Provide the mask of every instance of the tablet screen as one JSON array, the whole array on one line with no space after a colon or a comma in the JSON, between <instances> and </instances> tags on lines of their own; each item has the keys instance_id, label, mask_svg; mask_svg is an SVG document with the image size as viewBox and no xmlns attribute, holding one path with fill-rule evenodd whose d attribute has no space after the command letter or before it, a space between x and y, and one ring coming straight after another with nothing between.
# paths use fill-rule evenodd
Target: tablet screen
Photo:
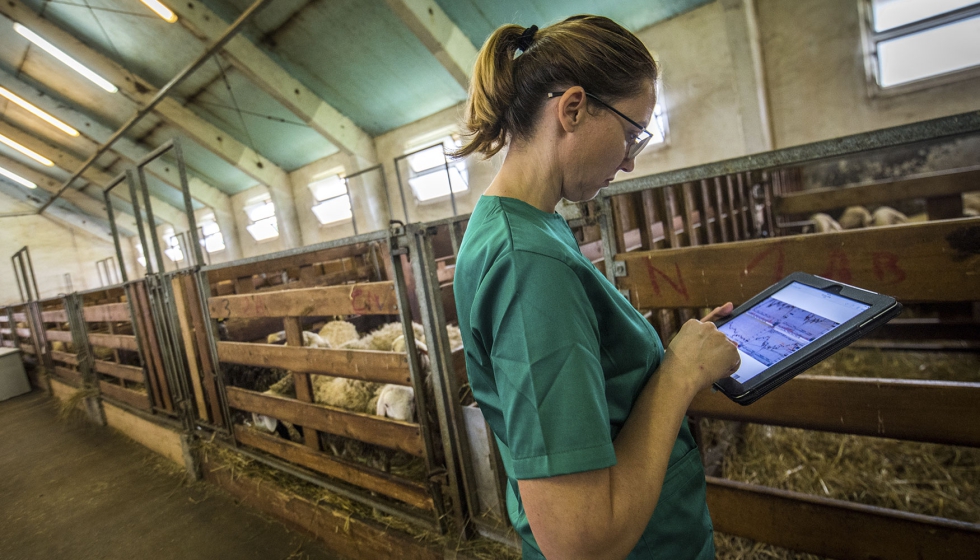
<instances>
[{"instance_id":1,"label":"tablet screen","mask_svg":"<svg viewBox=\"0 0 980 560\"><path fill-rule=\"evenodd\" d=\"M728 338L739 345L738 349L741 359L741 367L730 377L743 385L750 382L768 368L868 309L869 305L797 282L793 282L719 328Z\"/></svg>"}]
</instances>

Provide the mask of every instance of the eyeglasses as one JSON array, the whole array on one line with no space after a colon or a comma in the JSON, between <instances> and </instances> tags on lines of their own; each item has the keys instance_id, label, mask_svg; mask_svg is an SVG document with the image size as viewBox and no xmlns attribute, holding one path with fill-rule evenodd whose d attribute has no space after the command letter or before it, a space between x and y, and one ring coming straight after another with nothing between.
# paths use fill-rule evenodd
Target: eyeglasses
<instances>
[{"instance_id":1,"label":"eyeglasses","mask_svg":"<svg viewBox=\"0 0 980 560\"><path fill-rule=\"evenodd\" d=\"M633 139L628 139L628 143L626 159L633 159L644 149L654 135L641 125L628 117L607 103L590 93L586 92L586 96L608 109L638 129L640 130ZM564 94L565 90L558 92L551 92L546 95L549 99L558 97Z\"/></svg>"}]
</instances>

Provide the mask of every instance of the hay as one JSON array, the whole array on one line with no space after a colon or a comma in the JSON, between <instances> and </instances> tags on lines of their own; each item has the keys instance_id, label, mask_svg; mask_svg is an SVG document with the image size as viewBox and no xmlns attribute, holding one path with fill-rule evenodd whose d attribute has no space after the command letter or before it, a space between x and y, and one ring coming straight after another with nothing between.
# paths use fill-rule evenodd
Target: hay
<instances>
[{"instance_id":1,"label":"hay","mask_svg":"<svg viewBox=\"0 0 980 560\"><path fill-rule=\"evenodd\" d=\"M90 398L98 397L99 393L97 389L93 388L88 388L84 389L77 389L65 400L56 402L57 412L57 418L60 420L67 420L71 418L75 415L81 413L78 409L78 405L82 403L85 399Z\"/></svg>"},{"instance_id":2,"label":"hay","mask_svg":"<svg viewBox=\"0 0 980 560\"><path fill-rule=\"evenodd\" d=\"M902 379L920 379L973 382L980 382L980 354L963 352L927 352L850 348L846 348L806 371L807 375L841 376L854 377L878 377Z\"/></svg>"},{"instance_id":3,"label":"hay","mask_svg":"<svg viewBox=\"0 0 980 560\"><path fill-rule=\"evenodd\" d=\"M332 493L323 488L248 458L223 446L202 441L201 450L206 462L217 465L219 469L228 469L233 478L245 476L274 484L281 493L287 496L291 494L305 498L318 505L325 504L335 509L346 512L353 518L372 521L390 529L406 534L418 542L427 545L453 549L462 555L483 560L520 560L520 551L484 538L478 538L467 541L459 541L456 537L460 532L450 517L446 515L447 533L443 535L428 531L401 519L387 515L373 508Z\"/></svg>"}]
</instances>

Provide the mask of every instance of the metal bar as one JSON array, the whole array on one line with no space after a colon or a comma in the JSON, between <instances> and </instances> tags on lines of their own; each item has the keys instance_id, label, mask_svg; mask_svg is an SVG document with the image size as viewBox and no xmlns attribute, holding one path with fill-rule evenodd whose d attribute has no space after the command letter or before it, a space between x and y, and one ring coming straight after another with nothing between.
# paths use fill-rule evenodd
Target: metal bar
<instances>
[{"instance_id":1,"label":"metal bar","mask_svg":"<svg viewBox=\"0 0 980 560\"><path fill-rule=\"evenodd\" d=\"M611 204L611 199L608 197L600 196L599 201L598 218L601 234L601 240L603 251L603 257L605 264L605 274L608 279L615 287L616 283L614 271L615 249L615 236L612 222L615 218L612 211Z\"/></svg>"},{"instance_id":2,"label":"metal bar","mask_svg":"<svg viewBox=\"0 0 980 560\"><path fill-rule=\"evenodd\" d=\"M355 237L358 233L358 230L356 222L356 213L354 209L354 204L350 192L350 188L349 177L344 177L345 187L345 193L348 199L349 205L351 209L351 221Z\"/></svg>"},{"instance_id":3,"label":"metal bar","mask_svg":"<svg viewBox=\"0 0 980 560\"><path fill-rule=\"evenodd\" d=\"M406 224L410 222L405 194L400 171L399 162L407 157L407 156L396 157L394 160L394 165L396 173L396 179L398 184L400 197L402 202L404 217L404 221Z\"/></svg>"},{"instance_id":4,"label":"metal bar","mask_svg":"<svg viewBox=\"0 0 980 560\"><path fill-rule=\"evenodd\" d=\"M36 281L36 275L33 266L28 246L25 246L23 250L24 250L27 259L28 269L30 272L30 276L34 289L34 300L39 299L39 292Z\"/></svg>"},{"instance_id":5,"label":"metal bar","mask_svg":"<svg viewBox=\"0 0 980 560\"><path fill-rule=\"evenodd\" d=\"M157 272L161 274L165 272L165 264L163 260L163 254L160 245L159 235L157 233L156 221L152 211L151 198L145 173L142 167L137 167L137 174L139 181L139 185L143 195L149 232L152 237L152 244L157 265ZM144 257L148 256L147 249L144 245Z\"/></svg>"},{"instance_id":6,"label":"metal bar","mask_svg":"<svg viewBox=\"0 0 980 560\"><path fill-rule=\"evenodd\" d=\"M200 240L197 235L197 231L196 219L193 208L193 204L188 181L185 161L182 153L182 149L180 143L177 139L173 139L169 142L173 145L174 156L177 164L179 178L184 200L185 209L188 220L188 229L191 239L191 243L194 249L195 260L197 265L204 265L204 260ZM140 166L145 165L141 161ZM143 162L147 162L146 157Z\"/></svg>"},{"instance_id":7,"label":"metal bar","mask_svg":"<svg viewBox=\"0 0 980 560\"><path fill-rule=\"evenodd\" d=\"M150 254L145 235L138 195L136 190L135 181L129 180L129 189L131 196L131 202L133 206L136 223L141 245L147 276L154 273L153 265Z\"/></svg>"},{"instance_id":8,"label":"metal bar","mask_svg":"<svg viewBox=\"0 0 980 560\"><path fill-rule=\"evenodd\" d=\"M873 31L873 25L869 25L872 31L872 40L875 45L875 52L877 52L877 43L927 30L947 24L954 23L980 14L980 6L974 5L940 14L894 28L879 32Z\"/></svg>"},{"instance_id":9,"label":"metal bar","mask_svg":"<svg viewBox=\"0 0 980 560\"><path fill-rule=\"evenodd\" d=\"M449 165L449 158L445 152L445 143L443 142L439 144L442 146L442 154L444 157L444 166L447 176L449 193L453 216L457 216L457 208L455 198L452 187L452 178Z\"/></svg>"},{"instance_id":10,"label":"metal bar","mask_svg":"<svg viewBox=\"0 0 980 560\"><path fill-rule=\"evenodd\" d=\"M20 275L17 265L17 256L18 252L11 256L12 267L13 267L15 279L17 283L20 299L22 301L26 301L23 290L21 286ZM11 328L13 328L13 317L11 313L9 316Z\"/></svg>"},{"instance_id":11,"label":"metal bar","mask_svg":"<svg viewBox=\"0 0 980 560\"><path fill-rule=\"evenodd\" d=\"M115 221L114 210L111 203L109 190L108 189L103 192L103 196L106 207L107 215L117 257L122 279L122 282L127 282L128 278L125 269L120 239L119 232ZM126 175L127 181L131 172L127 169Z\"/></svg>"},{"instance_id":12,"label":"metal bar","mask_svg":"<svg viewBox=\"0 0 980 560\"><path fill-rule=\"evenodd\" d=\"M873 150L980 131L980 110L837 138L756 154L631 179L615 183L601 191L599 196L603 198L667 185L716 177L738 172L763 170L804 163L827 158L843 156Z\"/></svg>"},{"instance_id":13,"label":"metal bar","mask_svg":"<svg viewBox=\"0 0 980 560\"><path fill-rule=\"evenodd\" d=\"M248 8L223 32L221 36L207 47L204 52L182 70L156 93L152 99L125 123L82 164L48 201L39 208L36 214L41 214L49 206L89 167L140 120L148 114L177 86L206 61L222 49L224 45L232 39L243 25L260 9L271 0L257 0Z\"/></svg>"},{"instance_id":14,"label":"metal bar","mask_svg":"<svg viewBox=\"0 0 980 560\"><path fill-rule=\"evenodd\" d=\"M217 338L213 321L210 316L210 311L207 301L211 292L205 271L202 269L193 274L197 285L198 300L203 326L207 335L208 347L199 349L200 352L209 352L210 362L212 366L212 376L220 401L217 405L222 413L225 428L216 429L231 436L233 424L230 410L227 404L228 400L223 374L218 356L216 342ZM233 444L237 447L237 441L232 437Z\"/></svg>"},{"instance_id":15,"label":"metal bar","mask_svg":"<svg viewBox=\"0 0 980 560\"><path fill-rule=\"evenodd\" d=\"M401 247L406 247L410 252L411 237L406 235L404 228L392 226L389 241L389 254L391 258L395 289L398 300L398 308L408 355L412 386L416 396L415 400L419 426L425 450L424 458L427 470L427 478L435 507L435 521L440 533L445 533L446 528L442 520L445 511L440 482L437 478L439 466L434 463L435 445L429 419L429 408L433 403L428 402L428 394L425 389L424 372L419 362L412 319L412 313L404 271L401 261Z\"/></svg>"}]
</instances>

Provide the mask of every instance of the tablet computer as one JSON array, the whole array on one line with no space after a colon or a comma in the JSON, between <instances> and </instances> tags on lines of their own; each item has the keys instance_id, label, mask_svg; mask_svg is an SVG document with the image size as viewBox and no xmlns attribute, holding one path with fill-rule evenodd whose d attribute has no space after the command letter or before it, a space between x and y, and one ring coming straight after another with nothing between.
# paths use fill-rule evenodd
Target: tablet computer
<instances>
[{"instance_id":1,"label":"tablet computer","mask_svg":"<svg viewBox=\"0 0 980 560\"><path fill-rule=\"evenodd\" d=\"M733 310L732 314L718 323L718 329L738 345L741 362L739 369L729 377L719 381L713 385L732 400L743 405L750 404L812 366L883 324L900 313L903 307L894 298L797 271Z\"/></svg>"}]
</instances>

